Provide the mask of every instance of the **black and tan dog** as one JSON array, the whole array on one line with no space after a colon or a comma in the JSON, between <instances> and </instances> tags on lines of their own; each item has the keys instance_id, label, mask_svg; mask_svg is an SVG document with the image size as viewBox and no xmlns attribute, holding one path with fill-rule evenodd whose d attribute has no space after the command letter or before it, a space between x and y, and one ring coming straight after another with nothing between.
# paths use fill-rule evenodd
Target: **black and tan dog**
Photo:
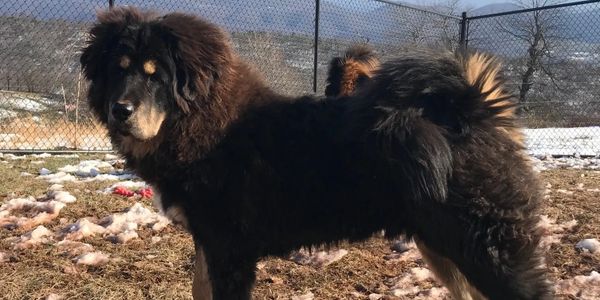
<instances>
[{"instance_id":1,"label":"black and tan dog","mask_svg":"<svg viewBox=\"0 0 600 300\"><path fill-rule=\"evenodd\" d=\"M127 158L127 165L158 190L161 196L159 206L176 220L185 222L195 241L198 255L194 288L195 299L250 299L256 260L267 255L283 255L299 247L365 239L383 229L390 238L402 234L416 238L433 256L450 265L447 285L459 288L458 296L467 299L484 296L491 299L546 299L552 297L537 248L541 232L536 228L540 192L536 178L520 153L521 147L503 129L512 125L506 98L486 100L493 91L485 90L495 79L492 65L480 69L473 83L464 77L474 68L469 59L449 53L414 52L382 65L371 79L347 100L284 97L269 89L258 73L234 53L227 35L216 26L194 16L175 13L159 17L130 8L118 8L100 14L81 58L86 78L90 79L89 102L100 121L106 125L116 149Z\"/></svg>"}]
</instances>

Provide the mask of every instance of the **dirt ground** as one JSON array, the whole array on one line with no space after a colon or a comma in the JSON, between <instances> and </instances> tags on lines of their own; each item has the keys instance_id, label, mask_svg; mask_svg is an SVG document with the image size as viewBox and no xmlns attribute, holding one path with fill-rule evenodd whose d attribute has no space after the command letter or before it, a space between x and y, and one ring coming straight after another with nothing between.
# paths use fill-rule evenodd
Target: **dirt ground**
<instances>
[{"instance_id":1,"label":"dirt ground","mask_svg":"<svg viewBox=\"0 0 600 300\"><path fill-rule=\"evenodd\" d=\"M0 299L190 299L193 258L193 246L190 237L178 226L170 225L158 232L144 227L137 229L139 237L124 243L114 243L101 236L84 237L81 241L108 255L109 260L101 265L78 264L73 256L57 247L55 238L23 249L15 249L14 238L25 235L33 228L6 226L0 228ZM362 243L340 245L349 252L340 259L326 266L302 265L289 259L269 258L258 263L254 299L449 299L446 292L427 272L426 266L415 249L400 254L392 250L390 241L375 237ZM553 169L540 172L547 191L543 212L557 224L569 224L549 247L547 261L553 281L558 282L600 270L600 256L582 252L574 246L585 238L600 238L600 170ZM77 198L76 202L67 204L58 217L42 225L53 232L60 232L65 226L85 217L95 220L126 210L136 201L151 208L151 200L137 197L133 198L96 192L115 184L109 181L86 182L64 182L64 189ZM76 164L83 159L102 158L93 156L76 157L37 157L0 160L0 205L11 199L28 196L44 197L50 184L36 177L42 167L54 171L67 164ZM560 299L589 299L577 293L573 295L559 294Z\"/></svg>"}]
</instances>

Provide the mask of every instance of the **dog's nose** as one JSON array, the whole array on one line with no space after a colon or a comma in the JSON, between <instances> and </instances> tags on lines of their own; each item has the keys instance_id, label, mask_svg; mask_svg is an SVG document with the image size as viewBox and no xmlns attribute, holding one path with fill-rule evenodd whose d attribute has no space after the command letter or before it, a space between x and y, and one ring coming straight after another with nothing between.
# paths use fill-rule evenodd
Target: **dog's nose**
<instances>
[{"instance_id":1,"label":"dog's nose","mask_svg":"<svg viewBox=\"0 0 600 300\"><path fill-rule=\"evenodd\" d=\"M113 104L111 110L112 110L112 114L114 118L120 121L124 121L128 119L132 114L134 109L132 104L126 103L128 104L118 103L118 102Z\"/></svg>"}]
</instances>

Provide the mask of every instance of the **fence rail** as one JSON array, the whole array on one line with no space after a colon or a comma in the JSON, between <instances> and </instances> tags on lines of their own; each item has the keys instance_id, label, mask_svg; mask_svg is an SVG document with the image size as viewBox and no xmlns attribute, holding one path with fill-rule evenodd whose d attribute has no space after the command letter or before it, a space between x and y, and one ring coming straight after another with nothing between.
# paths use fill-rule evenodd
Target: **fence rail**
<instances>
[{"instance_id":1,"label":"fence rail","mask_svg":"<svg viewBox=\"0 0 600 300\"><path fill-rule=\"evenodd\" d=\"M600 93L600 12L599 1L585 1L490 14L455 16L449 11L433 11L385 0L308 1L218 0L191 1L187 0L96 0L88 1L62 0L58 1L20 2L10 1L0 4L0 151L111 151L111 146L103 129L95 121L86 105L86 83L82 80L78 58L97 9L105 9L113 5L130 5L163 12L182 11L198 14L225 27L231 34L237 51L261 70L273 88L279 92L296 95L306 93L322 94L329 59L340 54L353 43L370 43L384 61L407 48L419 46L474 49L493 53L502 58L509 85L520 99L520 111L523 124L533 130L527 131L529 144L536 145L543 141L546 148L558 153L600 155L600 106L597 100ZM550 127L571 128L552 131Z\"/></svg>"}]
</instances>

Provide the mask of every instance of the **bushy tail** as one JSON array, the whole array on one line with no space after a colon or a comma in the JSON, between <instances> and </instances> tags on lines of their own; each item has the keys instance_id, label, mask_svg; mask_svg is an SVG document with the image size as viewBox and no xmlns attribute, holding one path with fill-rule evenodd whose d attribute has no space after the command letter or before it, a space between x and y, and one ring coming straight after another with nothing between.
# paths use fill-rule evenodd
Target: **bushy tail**
<instances>
[{"instance_id":1,"label":"bushy tail","mask_svg":"<svg viewBox=\"0 0 600 300\"><path fill-rule=\"evenodd\" d=\"M385 63L378 69L368 85L359 92L362 96L374 99L376 106L397 109L419 108L423 117L445 128L448 132L463 135L469 132L473 127L485 124L489 130L499 129L508 132L513 140L521 143L520 131L515 127L514 114L514 97L505 90L503 80L500 74L501 65L493 57L481 54L458 54L449 52L426 50L405 53L396 59Z\"/></svg>"},{"instance_id":2,"label":"bushy tail","mask_svg":"<svg viewBox=\"0 0 600 300\"><path fill-rule=\"evenodd\" d=\"M357 87L361 85L372 77L373 73L379 66L379 61L372 49L366 45L362 44L353 46L348 49L343 57L336 57L331 60L328 72L327 83L325 91L326 96L333 97L340 97L352 95Z\"/></svg>"},{"instance_id":3,"label":"bushy tail","mask_svg":"<svg viewBox=\"0 0 600 300\"><path fill-rule=\"evenodd\" d=\"M499 126L498 128L506 131L515 142L523 144L523 136L521 130L514 125L515 113L515 99L510 93L505 90L504 81L501 75L501 65L495 57L479 53L475 53L467 56L464 60L465 77L469 84L478 88L484 97L484 101L489 101L494 108L501 108L496 112L499 117L510 120L509 126Z\"/></svg>"}]
</instances>

